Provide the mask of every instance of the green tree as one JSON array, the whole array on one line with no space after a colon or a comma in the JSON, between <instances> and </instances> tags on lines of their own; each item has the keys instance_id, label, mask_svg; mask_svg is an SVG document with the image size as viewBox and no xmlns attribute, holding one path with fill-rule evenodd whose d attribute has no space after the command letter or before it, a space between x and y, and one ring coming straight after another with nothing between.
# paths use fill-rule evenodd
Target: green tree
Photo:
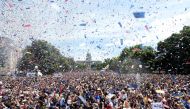
<instances>
[{"instance_id":1,"label":"green tree","mask_svg":"<svg viewBox=\"0 0 190 109\"><path fill-rule=\"evenodd\" d=\"M75 70L85 70L87 67L87 65L85 64L79 63L75 65Z\"/></svg>"},{"instance_id":2,"label":"green tree","mask_svg":"<svg viewBox=\"0 0 190 109\"><path fill-rule=\"evenodd\" d=\"M179 72L177 73L183 72L183 64L187 62L189 60L190 56L190 27L188 26L184 26L183 31L182 29L179 33L175 33L173 34L162 42L159 42L158 45L158 51L156 61L156 66L158 69L158 67L166 71Z\"/></svg>"},{"instance_id":3,"label":"green tree","mask_svg":"<svg viewBox=\"0 0 190 109\"><path fill-rule=\"evenodd\" d=\"M73 61L61 55L61 54L57 48L56 48L46 41L42 40L34 40L31 45L26 47L23 52L23 56L19 62L18 65L18 69L21 70L33 70L35 66L39 66L37 67L45 74L50 74L59 71L69 70L71 68L70 65Z\"/></svg>"},{"instance_id":4,"label":"green tree","mask_svg":"<svg viewBox=\"0 0 190 109\"><path fill-rule=\"evenodd\" d=\"M135 72L135 71L132 67L132 65L135 65L136 67L140 64L143 64L145 66L149 66L149 68L154 65L154 60L156 52L153 48L149 46L135 45L136 46L128 47L130 48L126 47L124 48L121 53L118 57L115 57L111 59L105 59L104 62L99 65L101 69L107 67L105 66L109 65L109 69L114 71L124 73L131 72Z\"/></svg>"},{"instance_id":5,"label":"green tree","mask_svg":"<svg viewBox=\"0 0 190 109\"><path fill-rule=\"evenodd\" d=\"M125 62L129 59L131 58L134 59L140 60L142 63L143 64L147 66L153 66L155 56L156 52L153 48L149 46L136 45L134 46L133 46L129 48L124 48L119 57L120 61Z\"/></svg>"},{"instance_id":6,"label":"green tree","mask_svg":"<svg viewBox=\"0 0 190 109\"><path fill-rule=\"evenodd\" d=\"M103 66L102 62L93 62L91 66L91 69L94 70L100 70L104 67Z\"/></svg>"}]
</instances>

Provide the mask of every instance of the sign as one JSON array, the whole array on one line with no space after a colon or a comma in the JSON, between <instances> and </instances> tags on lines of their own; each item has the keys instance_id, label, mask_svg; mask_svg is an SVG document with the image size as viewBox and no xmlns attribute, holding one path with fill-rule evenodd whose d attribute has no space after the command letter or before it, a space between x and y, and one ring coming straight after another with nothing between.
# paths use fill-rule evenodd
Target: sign
<instances>
[{"instance_id":1,"label":"sign","mask_svg":"<svg viewBox=\"0 0 190 109\"><path fill-rule=\"evenodd\" d=\"M160 102L156 102L152 103L152 109L163 109L163 104Z\"/></svg>"}]
</instances>

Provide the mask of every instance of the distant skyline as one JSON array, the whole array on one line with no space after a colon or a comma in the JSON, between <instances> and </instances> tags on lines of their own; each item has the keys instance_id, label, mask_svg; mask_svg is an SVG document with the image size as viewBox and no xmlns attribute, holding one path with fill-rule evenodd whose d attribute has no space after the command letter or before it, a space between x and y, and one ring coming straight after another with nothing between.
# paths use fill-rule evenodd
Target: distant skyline
<instances>
[{"instance_id":1,"label":"distant skyline","mask_svg":"<svg viewBox=\"0 0 190 109\"><path fill-rule=\"evenodd\" d=\"M12 38L23 47L31 43L30 39L42 39L49 42L59 49L66 56L74 57L75 60L85 60L88 49L92 56L92 60L101 60L118 56L124 47L138 44L149 45L153 47L156 47L157 42L164 40L172 34L180 31L185 25L190 26L190 0L20 0L22 1L14 0L0 0L0 36ZM136 18L133 16L133 12L145 12L145 18Z\"/></svg>"}]
</instances>

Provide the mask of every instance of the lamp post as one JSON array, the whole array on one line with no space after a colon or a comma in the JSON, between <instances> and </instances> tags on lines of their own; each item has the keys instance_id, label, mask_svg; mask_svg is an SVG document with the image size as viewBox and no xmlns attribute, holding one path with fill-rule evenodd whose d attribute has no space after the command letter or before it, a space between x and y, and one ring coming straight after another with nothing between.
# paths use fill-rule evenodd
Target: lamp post
<instances>
[{"instance_id":1,"label":"lamp post","mask_svg":"<svg viewBox=\"0 0 190 109\"><path fill-rule=\"evenodd\" d=\"M62 67L64 66L60 65L59 68L59 73L63 72L62 71Z\"/></svg>"},{"instance_id":2,"label":"lamp post","mask_svg":"<svg viewBox=\"0 0 190 109\"><path fill-rule=\"evenodd\" d=\"M136 81L138 85L139 87L141 82L140 75L142 70L142 66L141 63L138 67L139 70L136 75ZM139 75L139 73L140 73L140 74Z\"/></svg>"},{"instance_id":3,"label":"lamp post","mask_svg":"<svg viewBox=\"0 0 190 109\"><path fill-rule=\"evenodd\" d=\"M119 61L119 66L118 64L119 70L119 74L123 73L121 72L122 66L122 65L121 61Z\"/></svg>"},{"instance_id":4,"label":"lamp post","mask_svg":"<svg viewBox=\"0 0 190 109\"><path fill-rule=\"evenodd\" d=\"M34 70L35 74L35 80L37 83L38 71L38 66L35 66Z\"/></svg>"}]
</instances>

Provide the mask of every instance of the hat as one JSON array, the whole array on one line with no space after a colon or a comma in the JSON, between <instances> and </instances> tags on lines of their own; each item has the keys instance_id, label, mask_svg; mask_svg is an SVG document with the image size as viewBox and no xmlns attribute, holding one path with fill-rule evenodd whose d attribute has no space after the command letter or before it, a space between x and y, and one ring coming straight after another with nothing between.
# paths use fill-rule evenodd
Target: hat
<instances>
[{"instance_id":1,"label":"hat","mask_svg":"<svg viewBox=\"0 0 190 109\"><path fill-rule=\"evenodd\" d=\"M20 94L20 97L24 97L24 94Z\"/></svg>"},{"instance_id":2,"label":"hat","mask_svg":"<svg viewBox=\"0 0 190 109\"><path fill-rule=\"evenodd\" d=\"M70 100L67 101L68 104L72 104L72 101Z\"/></svg>"},{"instance_id":3,"label":"hat","mask_svg":"<svg viewBox=\"0 0 190 109\"><path fill-rule=\"evenodd\" d=\"M99 89L98 87L97 91L101 91L100 87Z\"/></svg>"},{"instance_id":4,"label":"hat","mask_svg":"<svg viewBox=\"0 0 190 109\"><path fill-rule=\"evenodd\" d=\"M188 100L188 103L190 103L190 100Z\"/></svg>"},{"instance_id":5,"label":"hat","mask_svg":"<svg viewBox=\"0 0 190 109\"><path fill-rule=\"evenodd\" d=\"M26 98L25 100L24 98L23 102L27 102Z\"/></svg>"},{"instance_id":6,"label":"hat","mask_svg":"<svg viewBox=\"0 0 190 109\"><path fill-rule=\"evenodd\" d=\"M123 90L122 88L121 92L125 92L124 88Z\"/></svg>"}]
</instances>

